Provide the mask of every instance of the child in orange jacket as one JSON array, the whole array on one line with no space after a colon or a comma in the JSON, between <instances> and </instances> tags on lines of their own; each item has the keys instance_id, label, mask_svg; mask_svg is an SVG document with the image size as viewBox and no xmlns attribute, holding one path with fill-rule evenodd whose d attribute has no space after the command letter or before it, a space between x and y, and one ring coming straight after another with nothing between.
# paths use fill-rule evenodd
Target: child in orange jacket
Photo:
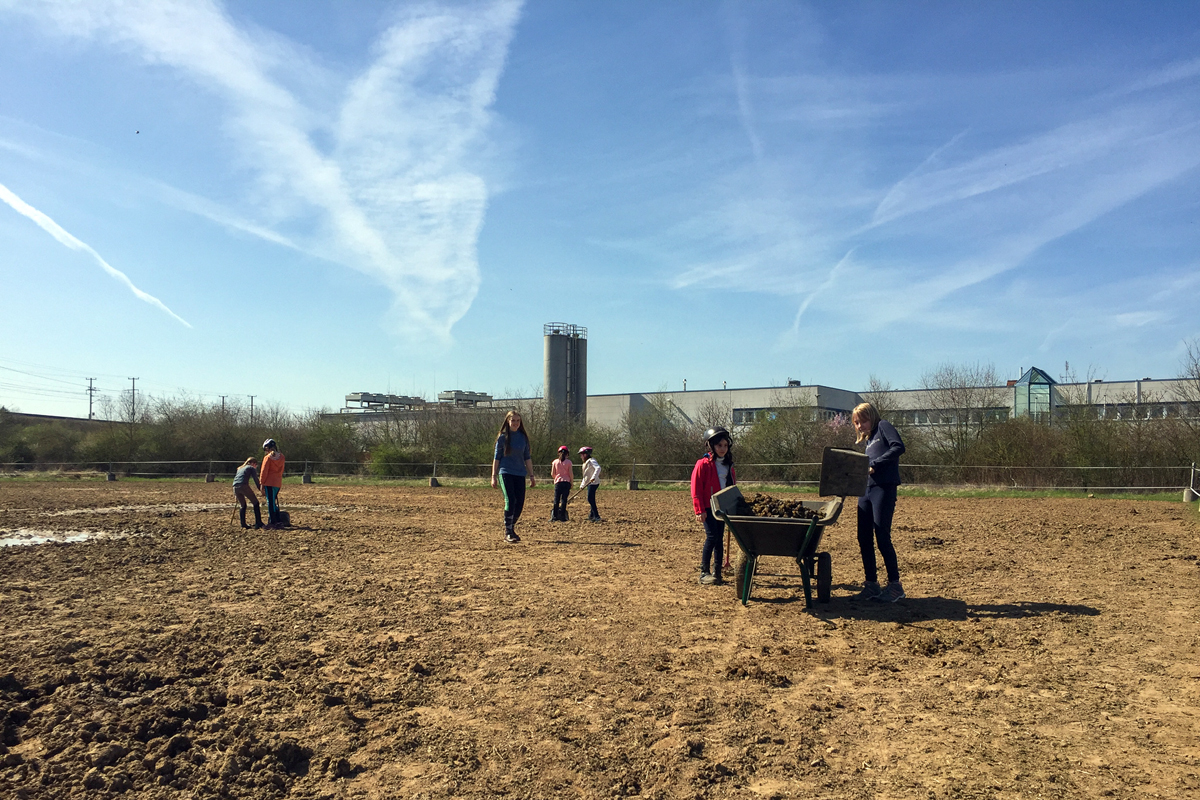
<instances>
[{"instance_id":1,"label":"child in orange jacket","mask_svg":"<svg viewBox=\"0 0 1200 800\"><path fill-rule=\"evenodd\" d=\"M282 485L285 463L285 458L278 450L276 443L273 439L268 439L263 443L264 455L262 461L260 473L260 484L268 503L268 529L279 527L280 523L280 517L278 503L278 495Z\"/></svg>"}]
</instances>

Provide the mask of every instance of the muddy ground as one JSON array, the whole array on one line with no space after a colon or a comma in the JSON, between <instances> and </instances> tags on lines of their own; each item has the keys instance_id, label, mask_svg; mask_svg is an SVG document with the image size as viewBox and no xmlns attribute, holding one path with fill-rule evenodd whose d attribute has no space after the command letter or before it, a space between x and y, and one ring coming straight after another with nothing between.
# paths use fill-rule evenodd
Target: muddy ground
<instances>
[{"instance_id":1,"label":"muddy ground","mask_svg":"<svg viewBox=\"0 0 1200 800\"><path fill-rule=\"evenodd\" d=\"M749 607L735 603L733 587L697 585L700 532L684 492L601 490L602 524L549 522L550 491L532 491L518 546L503 544L499 491L285 484L282 497L296 528L246 532L230 525L229 486L203 483L0 482L0 533L105 531L115 538L0 548L0 797L7 798L496 798L1200 798L1200 545L1195 506L1151 501L900 499L895 535L909 598L892 607L848 601L861 576L851 512L825 535L834 570L834 600L807 613L795 561L764 558Z\"/></svg>"}]
</instances>

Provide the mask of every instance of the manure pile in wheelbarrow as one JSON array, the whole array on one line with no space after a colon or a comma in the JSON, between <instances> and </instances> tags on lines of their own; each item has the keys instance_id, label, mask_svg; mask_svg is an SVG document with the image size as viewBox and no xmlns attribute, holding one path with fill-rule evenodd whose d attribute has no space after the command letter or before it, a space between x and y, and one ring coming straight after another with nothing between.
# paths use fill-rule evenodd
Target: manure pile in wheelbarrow
<instances>
[{"instance_id":1,"label":"manure pile in wheelbarrow","mask_svg":"<svg viewBox=\"0 0 1200 800\"><path fill-rule=\"evenodd\" d=\"M817 510L805 507L802 500L783 500L761 493L756 493L748 501L744 498L737 498L735 513L740 516L753 516L798 519L816 519L820 516Z\"/></svg>"}]
</instances>

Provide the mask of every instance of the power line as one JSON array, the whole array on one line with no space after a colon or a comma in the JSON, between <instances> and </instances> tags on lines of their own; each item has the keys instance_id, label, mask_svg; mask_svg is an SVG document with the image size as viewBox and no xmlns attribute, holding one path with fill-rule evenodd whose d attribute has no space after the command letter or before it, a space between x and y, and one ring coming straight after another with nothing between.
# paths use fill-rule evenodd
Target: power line
<instances>
[{"instance_id":1,"label":"power line","mask_svg":"<svg viewBox=\"0 0 1200 800\"><path fill-rule=\"evenodd\" d=\"M89 374L75 370L9 358L0 358L0 372L31 378L33 382L0 379L0 391L10 397L9 402L22 398L65 401L87 393L89 405L89 418L94 418L97 397L120 394L121 390L106 382L119 376L93 371ZM228 411L229 392L192 390L164 384L148 383L139 378L129 378L134 393L138 381L143 382L143 391L150 391L156 396L168 397L175 393L213 401L221 397L224 409ZM233 395L250 397L252 419L257 414L255 395ZM302 413L285 403L276 403L276 407L295 413ZM136 403L132 401L130 410L136 410ZM88 386L80 385L85 380Z\"/></svg>"},{"instance_id":2,"label":"power line","mask_svg":"<svg viewBox=\"0 0 1200 800\"><path fill-rule=\"evenodd\" d=\"M8 358L0 358L0 363L14 364L26 367L33 367L42 370L58 374L75 378L77 381L81 376L86 376L87 372L19 360ZM94 373L105 377L120 378L120 374Z\"/></svg>"},{"instance_id":3,"label":"power line","mask_svg":"<svg viewBox=\"0 0 1200 800\"><path fill-rule=\"evenodd\" d=\"M73 384L76 382L38 374L26 371L0 366L0 370L3 370L20 374L45 380L53 381L58 383Z\"/></svg>"},{"instance_id":4,"label":"power line","mask_svg":"<svg viewBox=\"0 0 1200 800\"><path fill-rule=\"evenodd\" d=\"M76 396L85 390L77 389L73 391L69 390L25 384L18 384L0 381L0 388L4 388L16 392L36 393L46 396Z\"/></svg>"}]
</instances>

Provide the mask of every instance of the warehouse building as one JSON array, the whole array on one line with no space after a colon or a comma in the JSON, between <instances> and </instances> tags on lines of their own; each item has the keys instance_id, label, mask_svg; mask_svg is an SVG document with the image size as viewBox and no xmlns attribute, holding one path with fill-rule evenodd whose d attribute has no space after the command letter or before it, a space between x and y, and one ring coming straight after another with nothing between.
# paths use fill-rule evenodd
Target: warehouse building
<instances>
[{"instance_id":1,"label":"warehouse building","mask_svg":"<svg viewBox=\"0 0 1200 800\"><path fill-rule=\"evenodd\" d=\"M787 408L810 408L819 420L849 414L855 405L870 399L897 425L931 427L1026 417L1046 422L1079 409L1092 408L1099 417L1118 419L1182 417L1200 418L1200 384L1182 379L1072 382L1059 384L1046 371L1033 366L1003 385L928 389L903 389L869 393L790 380L784 386L690 390L670 391L587 395L587 327L558 322L544 325L544 395L536 398L503 398L459 389L440 392L436 404L416 398L358 392L347 395L342 413L361 415L362 419L424 414L434 411L493 414L517 405L543 405L552 415L601 427L620 428L628 415L655 408L687 424L726 418L736 427L748 426Z\"/></svg>"}]
</instances>

